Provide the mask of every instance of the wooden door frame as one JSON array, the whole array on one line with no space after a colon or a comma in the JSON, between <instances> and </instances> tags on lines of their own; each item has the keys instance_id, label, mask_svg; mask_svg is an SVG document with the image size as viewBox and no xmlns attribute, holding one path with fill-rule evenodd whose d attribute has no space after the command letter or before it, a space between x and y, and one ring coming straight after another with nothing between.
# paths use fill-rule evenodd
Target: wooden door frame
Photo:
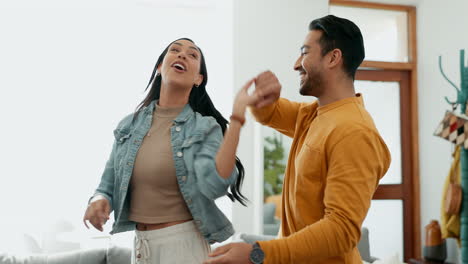
<instances>
[{"instance_id":1,"label":"wooden door frame","mask_svg":"<svg viewBox=\"0 0 468 264\"><path fill-rule=\"evenodd\" d=\"M414 183L414 178L412 174L413 169L412 152L413 152L411 139L411 116L410 97L411 93L410 88L410 72L406 71L384 70L359 70L356 74L356 80L378 81L387 82L399 82L400 116L401 152L402 166L402 180L401 184L384 184L379 186L374 195L373 200L402 200L403 204L403 230L404 260L417 257L416 250L420 247L420 243L416 239L419 235L418 228L414 226L416 216L413 211L418 204L418 200L413 191Z\"/></svg>"}]
</instances>

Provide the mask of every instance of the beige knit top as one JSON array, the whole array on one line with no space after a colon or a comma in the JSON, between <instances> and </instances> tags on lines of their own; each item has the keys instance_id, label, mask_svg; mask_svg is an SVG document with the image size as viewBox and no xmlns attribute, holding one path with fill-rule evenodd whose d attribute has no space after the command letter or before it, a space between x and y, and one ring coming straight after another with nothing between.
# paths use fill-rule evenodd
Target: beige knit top
<instances>
[{"instance_id":1,"label":"beige knit top","mask_svg":"<svg viewBox=\"0 0 468 264\"><path fill-rule=\"evenodd\" d=\"M188 209L180 191L177 181L171 143L171 128L174 120L181 112L184 108L164 108L156 104L151 127L148 133L144 138L136 157L132 176L130 184L130 220L140 223L154 224L193 219Z\"/></svg>"}]
</instances>

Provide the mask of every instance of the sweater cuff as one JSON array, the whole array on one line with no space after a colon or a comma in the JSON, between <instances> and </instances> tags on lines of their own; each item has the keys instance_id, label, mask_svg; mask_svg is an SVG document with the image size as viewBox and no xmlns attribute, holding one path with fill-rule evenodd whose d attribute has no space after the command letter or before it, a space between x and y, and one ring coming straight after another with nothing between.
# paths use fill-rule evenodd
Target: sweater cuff
<instances>
[{"instance_id":1,"label":"sweater cuff","mask_svg":"<svg viewBox=\"0 0 468 264\"><path fill-rule=\"evenodd\" d=\"M249 109L252 115L254 116L255 120L261 123L265 123L270 117L273 111L277 102L276 100L276 102L261 108L249 107Z\"/></svg>"},{"instance_id":2,"label":"sweater cuff","mask_svg":"<svg viewBox=\"0 0 468 264\"><path fill-rule=\"evenodd\" d=\"M290 253L287 240L285 239L273 239L275 240L263 241L257 241L265 255L264 264L271 264L292 263L290 259Z\"/></svg>"}]
</instances>

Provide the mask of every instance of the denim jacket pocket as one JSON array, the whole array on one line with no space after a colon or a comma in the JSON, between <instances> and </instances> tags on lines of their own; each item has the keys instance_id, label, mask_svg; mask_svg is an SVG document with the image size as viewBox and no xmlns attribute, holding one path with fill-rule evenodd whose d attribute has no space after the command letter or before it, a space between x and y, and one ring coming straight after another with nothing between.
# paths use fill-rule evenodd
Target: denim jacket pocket
<instances>
[{"instance_id":1,"label":"denim jacket pocket","mask_svg":"<svg viewBox=\"0 0 468 264\"><path fill-rule=\"evenodd\" d=\"M122 129L116 129L115 128L114 133L116 144L116 150L114 158L114 160L117 170L119 169L125 156L125 153L128 147L126 143L131 136L132 135L129 129L124 128Z\"/></svg>"},{"instance_id":2,"label":"denim jacket pocket","mask_svg":"<svg viewBox=\"0 0 468 264\"><path fill-rule=\"evenodd\" d=\"M115 139L118 144L123 144L129 137L130 139L131 134L129 130L130 129L121 128L123 129L115 129L114 131L114 135Z\"/></svg>"},{"instance_id":3,"label":"denim jacket pocket","mask_svg":"<svg viewBox=\"0 0 468 264\"><path fill-rule=\"evenodd\" d=\"M201 134L194 134L184 140L181 146L182 149L186 149L191 147L196 143L202 142L204 140L204 136Z\"/></svg>"}]
</instances>

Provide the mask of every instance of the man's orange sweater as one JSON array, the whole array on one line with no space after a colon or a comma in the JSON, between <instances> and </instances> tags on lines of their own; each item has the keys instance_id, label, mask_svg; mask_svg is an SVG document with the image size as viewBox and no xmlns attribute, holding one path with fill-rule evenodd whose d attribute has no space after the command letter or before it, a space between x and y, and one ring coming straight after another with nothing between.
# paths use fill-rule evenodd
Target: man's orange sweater
<instances>
[{"instance_id":1,"label":"man's orange sweater","mask_svg":"<svg viewBox=\"0 0 468 264\"><path fill-rule=\"evenodd\" d=\"M272 105L259 109L250 109L258 122L271 127L294 139L291 148L284 180L282 199L282 216L280 238L276 240L259 242L260 246L265 253L264 264L307 263L362 263L357 247L360 236L361 225L370 206L371 200L380 180L386 172L390 163L390 154L385 143L380 136L369 113L365 110L361 95L345 99L320 107L316 103L296 103L281 98Z\"/></svg>"}]
</instances>

